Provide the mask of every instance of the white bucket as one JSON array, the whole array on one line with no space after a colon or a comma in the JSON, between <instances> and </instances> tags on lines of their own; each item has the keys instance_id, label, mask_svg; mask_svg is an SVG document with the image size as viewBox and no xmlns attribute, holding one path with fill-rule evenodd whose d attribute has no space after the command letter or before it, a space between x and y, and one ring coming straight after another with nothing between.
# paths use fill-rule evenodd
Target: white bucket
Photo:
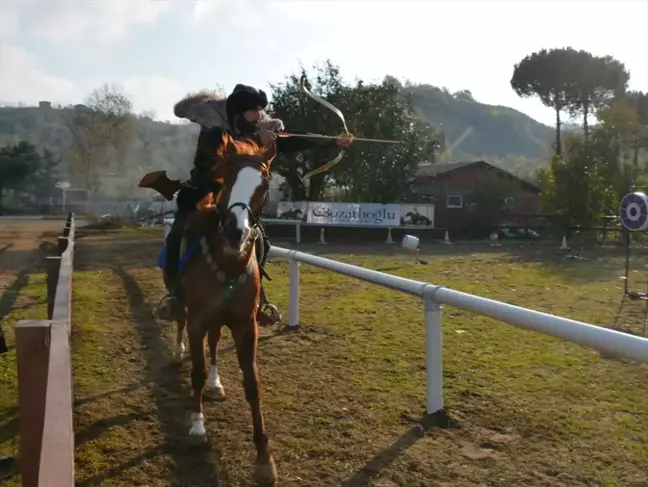
<instances>
[{"instance_id":1,"label":"white bucket","mask_svg":"<svg viewBox=\"0 0 648 487\"><path fill-rule=\"evenodd\" d=\"M419 247L419 240L417 237L410 235L405 235L402 242L402 247L408 250L416 251Z\"/></svg>"}]
</instances>

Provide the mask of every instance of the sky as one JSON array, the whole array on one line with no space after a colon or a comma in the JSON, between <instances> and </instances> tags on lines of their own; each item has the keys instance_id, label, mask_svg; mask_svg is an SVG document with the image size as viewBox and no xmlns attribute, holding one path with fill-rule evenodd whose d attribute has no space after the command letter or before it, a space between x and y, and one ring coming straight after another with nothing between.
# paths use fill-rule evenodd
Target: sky
<instances>
[{"instance_id":1,"label":"sky","mask_svg":"<svg viewBox=\"0 0 648 487\"><path fill-rule=\"evenodd\" d=\"M375 1L371 0L283 1L257 0L0 0L0 104L35 104L42 99L62 104L81 103L93 89L107 83L116 85L131 98L136 112L150 111L159 120L179 121L173 114L173 105L189 92L221 86L228 92L239 82L269 91L269 83L281 83L286 77L331 58L347 80L379 81L388 74L402 80L447 87L451 91L469 89L478 102L513 107L544 123L553 125L554 113L536 100L520 100L509 86L514 64L527 55L542 48L565 47L588 50L596 55L613 55L631 71L630 89L648 91L648 0L543 0L474 1L460 0Z\"/></svg>"}]
</instances>

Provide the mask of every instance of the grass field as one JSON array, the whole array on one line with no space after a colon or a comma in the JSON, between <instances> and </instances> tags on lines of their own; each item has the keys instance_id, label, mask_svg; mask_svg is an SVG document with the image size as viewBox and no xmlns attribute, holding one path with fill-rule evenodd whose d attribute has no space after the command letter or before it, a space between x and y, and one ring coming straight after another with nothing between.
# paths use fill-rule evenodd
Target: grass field
<instances>
[{"instance_id":1,"label":"grass field","mask_svg":"<svg viewBox=\"0 0 648 487\"><path fill-rule=\"evenodd\" d=\"M260 344L260 372L264 385L263 406L282 486L607 486L648 487L648 367L623 361L605 360L591 350L447 307L443 310L445 399L450 426L423 431L418 425L425 412L424 334L422 304L416 299L348 278L301 265L301 333L281 334L278 329L265 329ZM152 312L164 292L155 262L160 243L160 233L128 230L80 239L77 246L73 337L76 404L77 486L250 486L254 455L250 416L228 332L219 346L219 362L227 401L206 403L206 424L211 447L198 449L186 446L190 400L189 363L170 365L174 327L154 319ZM585 252L586 260L570 260L548 249L434 247L426 266L413 266L411 256L385 253L384 249L311 246L310 250L330 253L339 260L609 327L620 305L622 258L617 251ZM0 358L0 455L17 452L15 402L15 379L13 351ZM42 318L43 275L35 272L22 292L8 318L9 326L21 317ZM287 264L278 260L269 266L268 294L284 312L287 308ZM640 331L643 317L640 303L626 304L618 327ZM635 288L646 278L640 271L632 274ZM646 259L641 255L633 265L636 270ZM19 485L17 476L6 484L12 487Z\"/></svg>"}]
</instances>

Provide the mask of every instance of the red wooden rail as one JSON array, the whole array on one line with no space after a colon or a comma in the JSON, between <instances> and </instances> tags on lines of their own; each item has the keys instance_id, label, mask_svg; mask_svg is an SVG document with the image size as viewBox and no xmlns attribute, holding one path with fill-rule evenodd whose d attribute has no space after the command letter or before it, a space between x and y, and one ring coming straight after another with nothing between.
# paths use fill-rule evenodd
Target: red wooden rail
<instances>
[{"instance_id":1,"label":"red wooden rail","mask_svg":"<svg viewBox=\"0 0 648 487\"><path fill-rule=\"evenodd\" d=\"M48 320L35 321L23 320L16 325L16 334L20 427L20 450L22 487L74 487L74 456L73 401L71 361L69 338L71 318L71 301L75 227L74 213L68 216L63 234L58 241L58 257L47 257L47 296Z\"/></svg>"}]
</instances>

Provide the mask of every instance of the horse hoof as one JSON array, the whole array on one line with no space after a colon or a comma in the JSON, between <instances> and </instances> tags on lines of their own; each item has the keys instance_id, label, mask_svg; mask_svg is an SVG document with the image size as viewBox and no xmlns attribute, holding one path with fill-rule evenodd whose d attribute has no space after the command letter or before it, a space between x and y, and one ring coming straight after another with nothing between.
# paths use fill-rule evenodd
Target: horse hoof
<instances>
[{"instance_id":1,"label":"horse hoof","mask_svg":"<svg viewBox=\"0 0 648 487\"><path fill-rule=\"evenodd\" d=\"M211 389L211 394L214 399L219 400L223 400L227 397L226 396L224 389L222 386L210 385Z\"/></svg>"},{"instance_id":2,"label":"horse hoof","mask_svg":"<svg viewBox=\"0 0 648 487\"><path fill-rule=\"evenodd\" d=\"M176 362L182 362L184 358L186 349L183 343L182 343L178 345L177 344L173 355L173 360Z\"/></svg>"},{"instance_id":3,"label":"horse hoof","mask_svg":"<svg viewBox=\"0 0 648 487\"><path fill-rule=\"evenodd\" d=\"M265 485L273 485L277 482L278 478L277 470L274 461L271 456L269 462L264 464L258 463L255 466L255 472L254 477L258 484Z\"/></svg>"},{"instance_id":4,"label":"horse hoof","mask_svg":"<svg viewBox=\"0 0 648 487\"><path fill-rule=\"evenodd\" d=\"M189 432L188 440L190 444L195 445L200 445L205 444L207 440L206 435L206 430L204 426L204 413L191 413L191 422L192 426Z\"/></svg>"}]
</instances>

